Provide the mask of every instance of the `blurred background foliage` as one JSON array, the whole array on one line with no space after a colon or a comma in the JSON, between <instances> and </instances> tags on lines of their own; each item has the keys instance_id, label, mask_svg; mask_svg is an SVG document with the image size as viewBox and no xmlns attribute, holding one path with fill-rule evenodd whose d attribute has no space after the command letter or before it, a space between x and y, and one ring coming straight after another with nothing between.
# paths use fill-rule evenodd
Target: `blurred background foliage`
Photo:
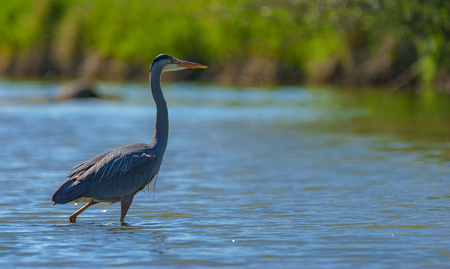
<instances>
[{"instance_id":1,"label":"blurred background foliage","mask_svg":"<svg viewBox=\"0 0 450 269\"><path fill-rule=\"evenodd\" d=\"M183 79L190 79L200 75L202 79L227 84L291 84L308 83L331 84L349 86L387 86L395 89L406 88L433 88L443 92L450 92L450 0L346 0L327 0L323 1L301 0L225 0L158 1L146 0L16 0L3 2L0 11L0 76L43 78L47 79L81 77L121 80L127 79L140 80L147 79L148 66L156 55L164 53L183 59L200 62L210 66L207 72L185 72Z\"/></svg>"}]
</instances>

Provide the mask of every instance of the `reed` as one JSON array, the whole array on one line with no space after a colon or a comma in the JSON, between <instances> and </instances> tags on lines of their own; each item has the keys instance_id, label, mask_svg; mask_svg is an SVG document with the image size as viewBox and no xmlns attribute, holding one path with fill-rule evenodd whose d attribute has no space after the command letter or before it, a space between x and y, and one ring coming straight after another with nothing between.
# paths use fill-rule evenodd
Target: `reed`
<instances>
[{"instance_id":1,"label":"reed","mask_svg":"<svg viewBox=\"0 0 450 269\"><path fill-rule=\"evenodd\" d=\"M94 76L114 76L125 79L144 76L149 62L159 53L165 53L215 66L207 75L217 81L252 83L259 81L266 83L295 83L304 82L361 85L389 85L395 88L414 85L434 85L443 88L450 88L450 81L447 75L450 69L450 46L448 42L450 30L449 1L422 1L418 0L380 1L367 0L342 2L338 1L296 1L230 0L226 1L206 0L177 1L173 0L158 1L142 0L131 1L84 0L18 0L3 2L0 11L0 73L8 75L40 76L51 70L63 76L78 76L88 73ZM26 67L35 64L36 68Z\"/></svg>"}]
</instances>

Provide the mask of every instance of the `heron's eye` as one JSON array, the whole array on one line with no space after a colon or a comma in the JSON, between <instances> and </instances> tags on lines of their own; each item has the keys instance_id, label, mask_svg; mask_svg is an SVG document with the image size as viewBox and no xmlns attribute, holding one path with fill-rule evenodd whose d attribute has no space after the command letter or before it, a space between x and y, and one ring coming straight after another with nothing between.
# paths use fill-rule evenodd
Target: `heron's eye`
<instances>
[{"instance_id":1,"label":"heron's eye","mask_svg":"<svg viewBox=\"0 0 450 269\"><path fill-rule=\"evenodd\" d=\"M170 63L174 63L174 59L170 59Z\"/></svg>"}]
</instances>

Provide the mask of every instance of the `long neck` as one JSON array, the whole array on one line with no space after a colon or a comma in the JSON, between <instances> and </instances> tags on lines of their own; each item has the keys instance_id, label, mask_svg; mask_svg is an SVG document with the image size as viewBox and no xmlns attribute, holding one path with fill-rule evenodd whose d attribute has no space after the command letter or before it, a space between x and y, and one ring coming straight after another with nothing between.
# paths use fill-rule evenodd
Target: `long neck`
<instances>
[{"instance_id":1,"label":"long neck","mask_svg":"<svg viewBox=\"0 0 450 269\"><path fill-rule=\"evenodd\" d=\"M160 83L160 79L162 72L162 67L155 64L152 68L150 75L150 81L152 93L157 108L156 115L156 121L155 132L153 136L151 144L154 144L158 149L164 153L167 143L168 139L168 128L169 126L167 105L162 92Z\"/></svg>"}]
</instances>

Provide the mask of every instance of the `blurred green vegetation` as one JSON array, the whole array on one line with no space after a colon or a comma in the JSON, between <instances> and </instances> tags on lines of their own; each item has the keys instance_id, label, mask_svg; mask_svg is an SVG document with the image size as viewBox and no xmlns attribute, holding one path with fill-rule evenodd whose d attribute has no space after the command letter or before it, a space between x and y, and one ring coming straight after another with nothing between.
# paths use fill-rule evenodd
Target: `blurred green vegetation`
<instances>
[{"instance_id":1,"label":"blurred green vegetation","mask_svg":"<svg viewBox=\"0 0 450 269\"><path fill-rule=\"evenodd\" d=\"M121 79L142 79L146 77L149 64L157 54L166 53L180 58L207 64L211 67L203 76L215 81L227 83L258 84L300 83L304 82L362 86L385 85L395 88L424 86L437 88L442 91L450 91L450 1L444 0L352 0L343 1L335 0L316 1L310 0L225 0L158 1L146 0L17 0L3 2L0 11L0 74L16 76L42 76L51 72L61 77L88 76ZM189 77L197 73L186 73Z\"/></svg>"}]
</instances>

